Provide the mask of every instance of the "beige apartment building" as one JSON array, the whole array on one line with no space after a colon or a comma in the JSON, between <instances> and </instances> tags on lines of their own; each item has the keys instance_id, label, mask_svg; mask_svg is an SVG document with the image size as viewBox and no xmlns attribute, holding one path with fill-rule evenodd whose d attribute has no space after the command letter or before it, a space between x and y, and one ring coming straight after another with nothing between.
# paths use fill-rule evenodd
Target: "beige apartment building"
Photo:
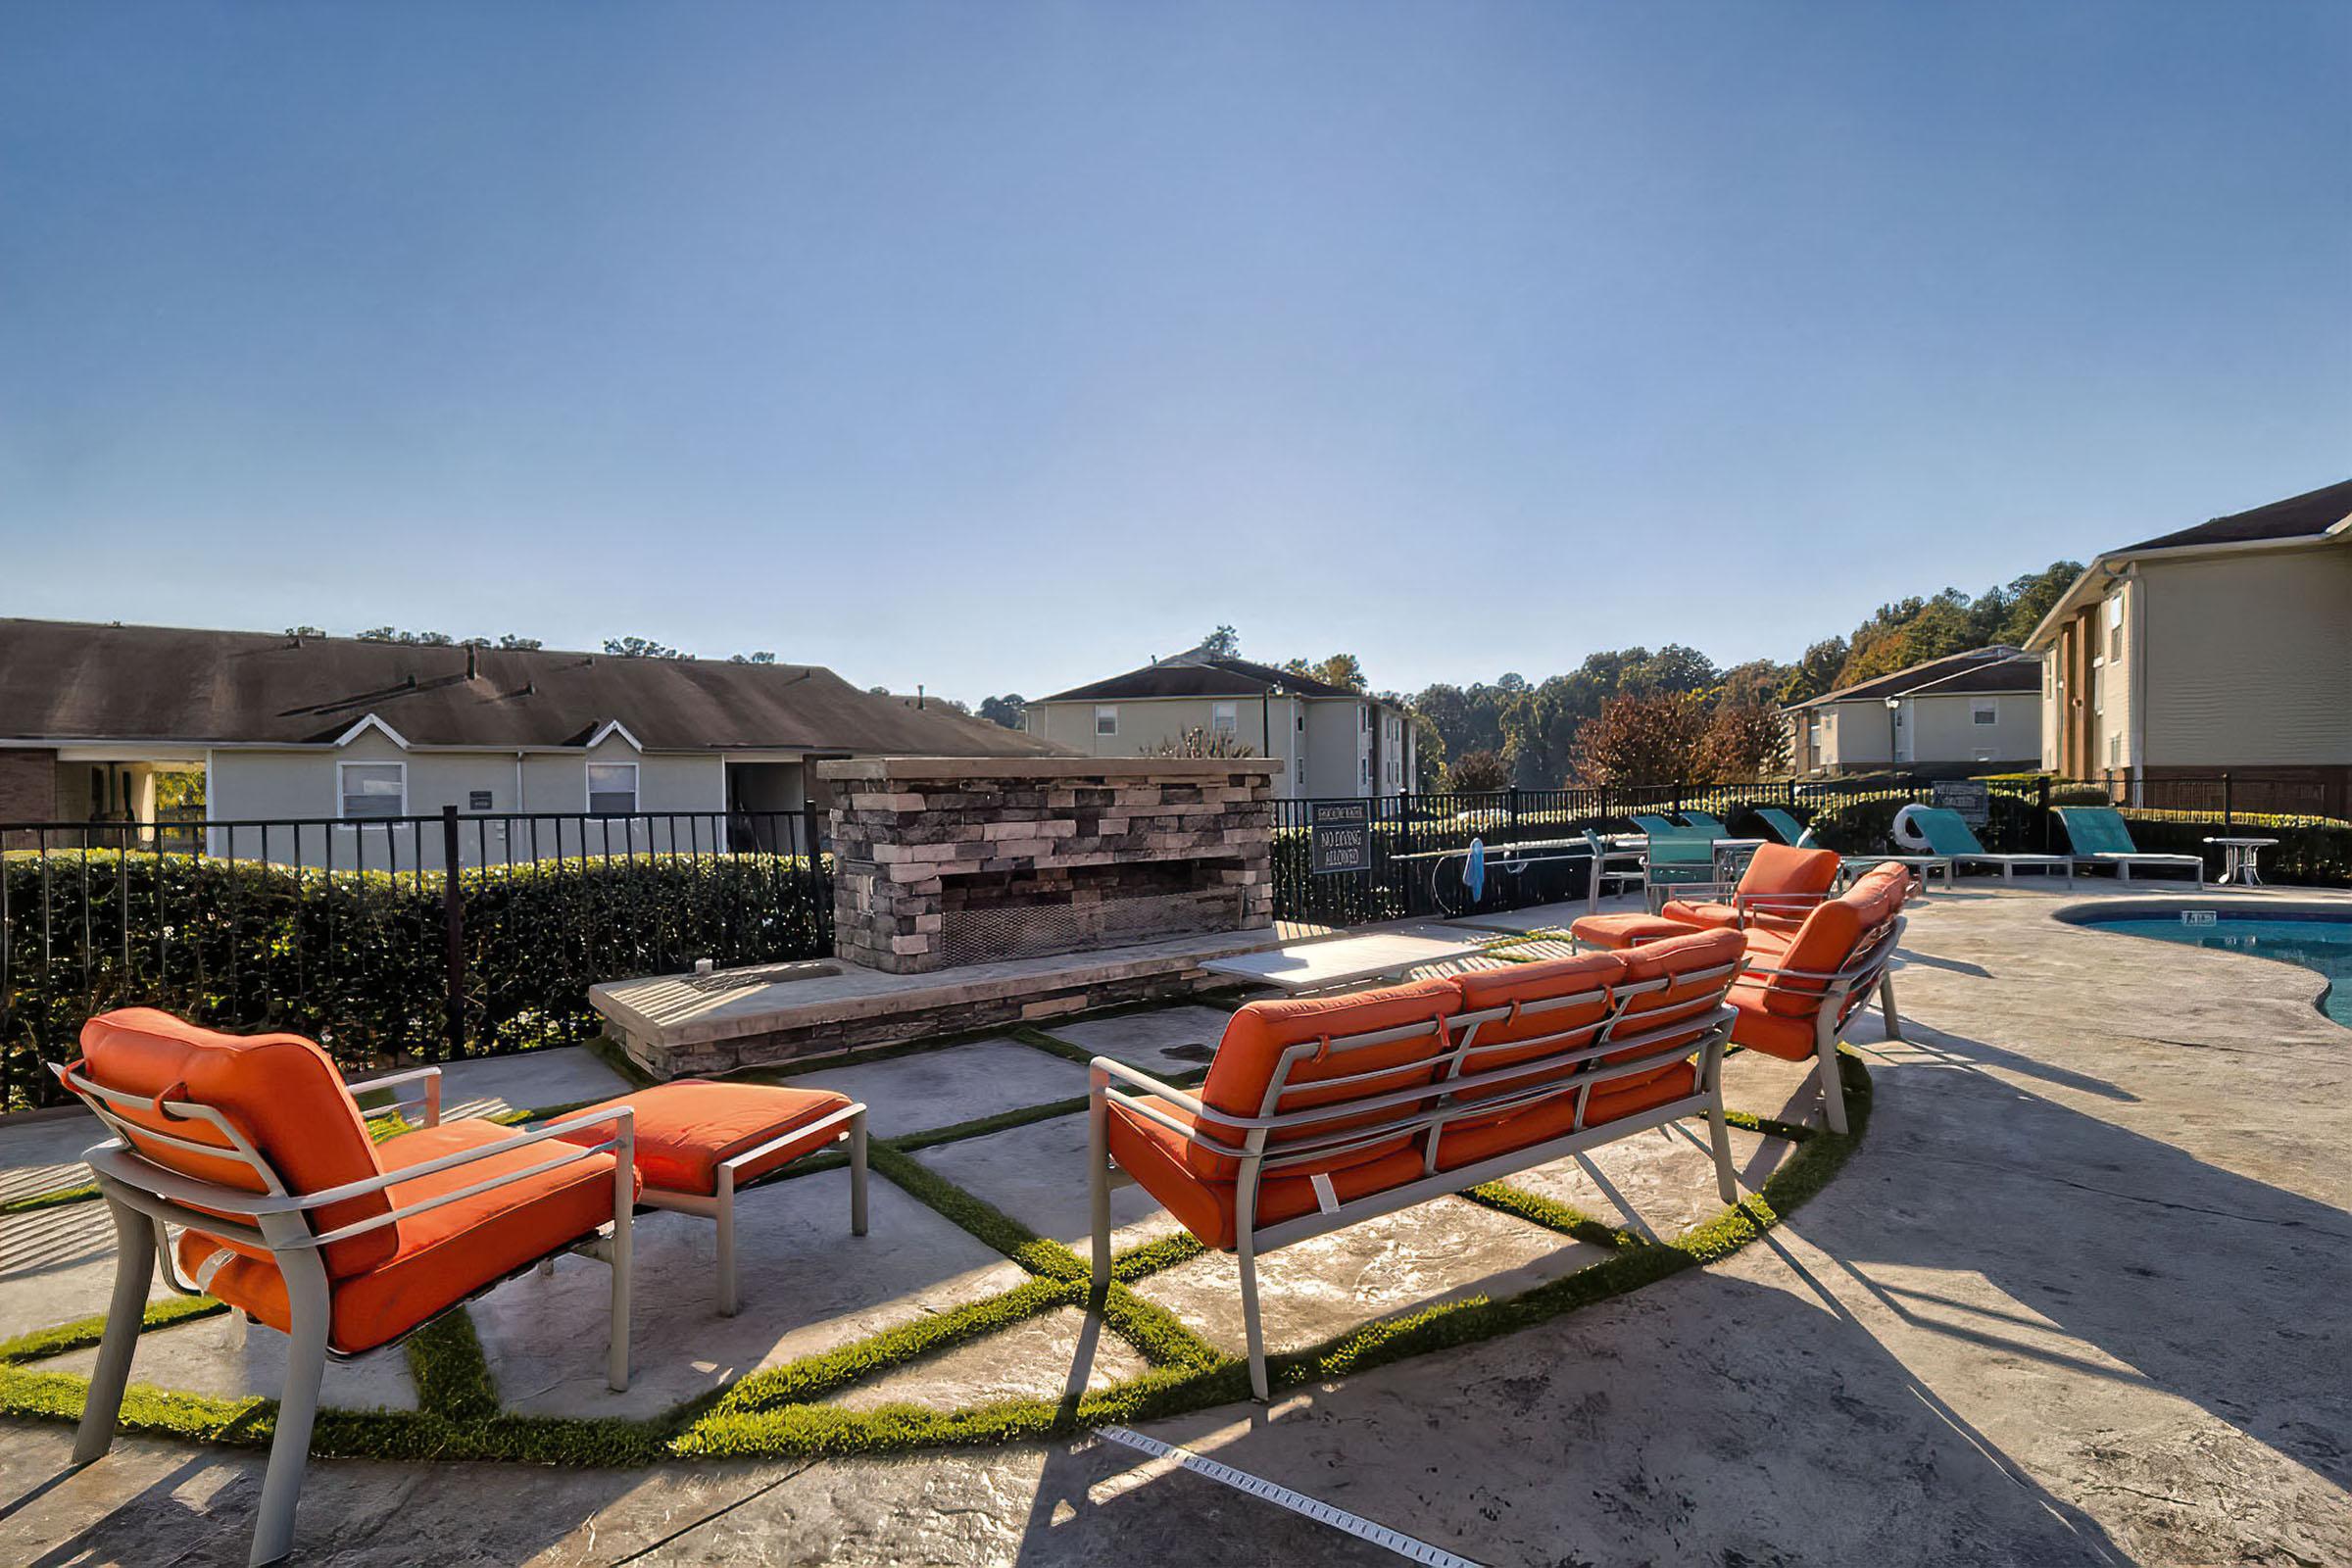
<instances>
[{"instance_id":1,"label":"beige apartment building","mask_svg":"<svg viewBox=\"0 0 2352 1568\"><path fill-rule=\"evenodd\" d=\"M1361 797L1405 793L1416 778L1416 742L1410 716L1398 706L1305 676L1240 659L1212 658L1196 650L1028 703L1025 722L1029 735L1063 749L1097 757L1135 757L1181 744L1194 731L1286 763L1276 789L1285 799Z\"/></svg>"},{"instance_id":2,"label":"beige apartment building","mask_svg":"<svg viewBox=\"0 0 2352 1568\"><path fill-rule=\"evenodd\" d=\"M2100 554L2032 634L2026 647L2042 664L2040 759L2044 767L2069 777L2124 776L2135 781L2215 773L2319 785L2341 815L2352 781L2352 480Z\"/></svg>"},{"instance_id":3,"label":"beige apartment building","mask_svg":"<svg viewBox=\"0 0 2352 1568\"><path fill-rule=\"evenodd\" d=\"M501 819L466 825L460 847L466 863L564 853L779 848L780 818L828 802L812 762L855 756L1026 756L1053 749L1016 731L859 689L820 666L405 644L314 636L0 618L0 823L154 823L158 777L173 772L203 775L204 840L209 852L347 868L439 863L443 851L427 834L383 823L456 809ZM270 834L226 823L271 821Z\"/></svg>"},{"instance_id":4,"label":"beige apartment building","mask_svg":"<svg viewBox=\"0 0 2352 1568\"><path fill-rule=\"evenodd\" d=\"M1996 646L1953 655L1837 690L1783 710L1790 724L1792 768L1800 777L1887 770L1956 776L2034 765L2039 736L2039 661L2014 648Z\"/></svg>"}]
</instances>

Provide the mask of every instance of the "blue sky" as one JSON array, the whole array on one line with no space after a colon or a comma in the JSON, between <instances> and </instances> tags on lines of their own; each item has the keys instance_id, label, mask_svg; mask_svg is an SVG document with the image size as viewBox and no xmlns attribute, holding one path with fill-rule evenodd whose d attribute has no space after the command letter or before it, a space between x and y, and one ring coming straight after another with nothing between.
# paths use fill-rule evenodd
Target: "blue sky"
<instances>
[{"instance_id":1,"label":"blue sky","mask_svg":"<svg viewBox=\"0 0 2352 1568\"><path fill-rule=\"evenodd\" d=\"M1040 694L1172 652L1222 620L1260 658L1355 650L1383 688L1558 670L1599 647L1686 640L1725 661L1794 654L1896 594L1987 582L2352 475L2352 5L1416 5L15 4L0 10L0 612L252 627L393 623L581 644L628 632L718 656L759 647L898 688Z\"/></svg>"}]
</instances>

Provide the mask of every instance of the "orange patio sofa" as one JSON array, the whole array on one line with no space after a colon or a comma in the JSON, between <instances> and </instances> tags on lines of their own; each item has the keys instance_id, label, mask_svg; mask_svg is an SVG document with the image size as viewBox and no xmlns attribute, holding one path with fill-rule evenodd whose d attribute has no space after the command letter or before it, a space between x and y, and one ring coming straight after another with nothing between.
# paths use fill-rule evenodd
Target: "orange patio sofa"
<instances>
[{"instance_id":1,"label":"orange patio sofa","mask_svg":"<svg viewBox=\"0 0 2352 1568\"><path fill-rule=\"evenodd\" d=\"M525 1133L479 1118L438 1122L437 1068L422 1068L349 1087L318 1045L288 1033L230 1037L151 1009L129 1007L91 1018L81 1034L82 1057L54 1070L116 1136L86 1152L120 1241L112 1301L74 1449L76 1463L93 1462L111 1447L156 1264L176 1291L214 1296L292 1340L249 1560L268 1564L287 1554L326 1356L352 1356L395 1343L466 1300L564 1250L586 1252L612 1267L608 1382L622 1391L629 1381L631 1217L637 1194L630 1108L594 1107ZM354 1095L422 1083L427 1125L373 1143ZM167 1248L168 1226L181 1229L176 1249Z\"/></svg>"},{"instance_id":2,"label":"orange patio sofa","mask_svg":"<svg viewBox=\"0 0 2352 1568\"><path fill-rule=\"evenodd\" d=\"M1253 1394L1270 1397L1254 1262L1263 1252L1691 1115L1707 1115L1722 1199L1737 1200L1720 1087L1720 1060L1733 1016L1725 1001L1744 951L1740 932L1689 933L1624 954L1594 953L1333 997L1251 1003L1232 1015L1200 1091L1187 1092L1105 1055L1091 1062L1090 1144L1094 1284L1106 1287L1110 1268L1110 1195L1115 1184L1139 1183L1205 1246L1237 1253Z\"/></svg>"}]
</instances>

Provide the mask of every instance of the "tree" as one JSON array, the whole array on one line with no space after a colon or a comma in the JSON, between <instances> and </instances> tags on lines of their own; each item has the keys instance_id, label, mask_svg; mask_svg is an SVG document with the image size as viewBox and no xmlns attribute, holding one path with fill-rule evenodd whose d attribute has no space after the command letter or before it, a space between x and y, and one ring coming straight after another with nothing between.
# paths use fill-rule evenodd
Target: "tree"
<instances>
[{"instance_id":1,"label":"tree","mask_svg":"<svg viewBox=\"0 0 2352 1568\"><path fill-rule=\"evenodd\" d=\"M1008 729L1018 730L1024 727L1026 702L1018 693L1011 693L999 697L984 698L977 710L979 717Z\"/></svg>"},{"instance_id":2,"label":"tree","mask_svg":"<svg viewBox=\"0 0 2352 1568\"><path fill-rule=\"evenodd\" d=\"M1762 701L1726 702L1716 708L1700 746L1700 776L1724 782L1742 782L1766 777L1785 771L1789 748L1789 720L1774 706Z\"/></svg>"},{"instance_id":3,"label":"tree","mask_svg":"<svg viewBox=\"0 0 2352 1568\"><path fill-rule=\"evenodd\" d=\"M310 637L323 637L329 634L322 628L311 625L298 625L285 628L285 635L295 638Z\"/></svg>"},{"instance_id":4,"label":"tree","mask_svg":"<svg viewBox=\"0 0 2352 1568\"><path fill-rule=\"evenodd\" d=\"M1785 705L1804 702L1837 688L1838 675L1848 657L1849 645L1842 635L1809 645L1779 689L1779 700Z\"/></svg>"},{"instance_id":5,"label":"tree","mask_svg":"<svg viewBox=\"0 0 2352 1568\"><path fill-rule=\"evenodd\" d=\"M454 640L449 634L436 631L406 631L386 625L362 630L356 635L361 640L421 646L454 646Z\"/></svg>"},{"instance_id":6,"label":"tree","mask_svg":"<svg viewBox=\"0 0 2352 1568\"><path fill-rule=\"evenodd\" d=\"M776 655L769 651L760 651L748 654L739 653L731 656L731 662L751 664L772 665L777 662Z\"/></svg>"},{"instance_id":7,"label":"tree","mask_svg":"<svg viewBox=\"0 0 2352 1568\"><path fill-rule=\"evenodd\" d=\"M1368 691L1368 681L1355 655L1341 653L1312 663L1302 658L1293 658L1282 666L1288 672L1317 680L1348 692L1363 693Z\"/></svg>"},{"instance_id":8,"label":"tree","mask_svg":"<svg viewBox=\"0 0 2352 1568\"><path fill-rule=\"evenodd\" d=\"M497 646L503 651L534 651L542 649L544 645L540 639L511 634L502 634L498 640Z\"/></svg>"},{"instance_id":9,"label":"tree","mask_svg":"<svg viewBox=\"0 0 2352 1568\"><path fill-rule=\"evenodd\" d=\"M1207 659L1228 660L1239 658L1241 649L1240 640L1235 628L1228 624L1219 624L1199 646L1199 652Z\"/></svg>"},{"instance_id":10,"label":"tree","mask_svg":"<svg viewBox=\"0 0 2352 1568\"><path fill-rule=\"evenodd\" d=\"M680 660L692 657L672 647L642 637L630 636L621 638L606 638L603 645L605 654L616 657Z\"/></svg>"},{"instance_id":11,"label":"tree","mask_svg":"<svg viewBox=\"0 0 2352 1568\"><path fill-rule=\"evenodd\" d=\"M1463 755L1446 768L1445 779L1446 787L1453 792L1468 793L1497 791L1510 786L1511 767L1500 752L1489 750Z\"/></svg>"},{"instance_id":12,"label":"tree","mask_svg":"<svg viewBox=\"0 0 2352 1568\"><path fill-rule=\"evenodd\" d=\"M1578 733L1575 749L1575 776L1589 784L1645 784L1678 782L1701 774L1701 751L1711 720L1708 704L1699 694L1667 692L1650 695L1635 694L1612 699Z\"/></svg>"},{"instance_id":13,"label":"tree","mask_svg":"<svg viewBox=\"0 0 2352 1568\"><path fill-rule=\"evenodd\" d=\"M1253 748L1229 731L1212 731L1200 727L1185 729L1178 737L1165 738L1154 744L1139 748L1138 756L1200 759L1205 758L1248 758L1255 755Z\"/></svg>"}]
</instances>

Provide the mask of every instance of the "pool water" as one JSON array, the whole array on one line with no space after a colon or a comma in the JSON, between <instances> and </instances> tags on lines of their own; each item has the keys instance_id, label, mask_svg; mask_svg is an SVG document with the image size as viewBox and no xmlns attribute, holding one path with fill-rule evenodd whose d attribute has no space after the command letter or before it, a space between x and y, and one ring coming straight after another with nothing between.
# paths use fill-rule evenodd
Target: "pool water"
<instances>
[{"instance_id":1,"label":"pool water","mask_svg":"<svg viewBox=\"0 0 2352 1568\"><path fill-rule=\"evenodd\" d=\"M2330 989L2321 1002L2322 1011L2334 1020L2352 1027L2352 920L2320 919L2235 918L2226 915L2210 924L2186 924L2178 916L2092 921L2097 929L2300 964L2330 980Z\"/></svg>"}]
</instances>

